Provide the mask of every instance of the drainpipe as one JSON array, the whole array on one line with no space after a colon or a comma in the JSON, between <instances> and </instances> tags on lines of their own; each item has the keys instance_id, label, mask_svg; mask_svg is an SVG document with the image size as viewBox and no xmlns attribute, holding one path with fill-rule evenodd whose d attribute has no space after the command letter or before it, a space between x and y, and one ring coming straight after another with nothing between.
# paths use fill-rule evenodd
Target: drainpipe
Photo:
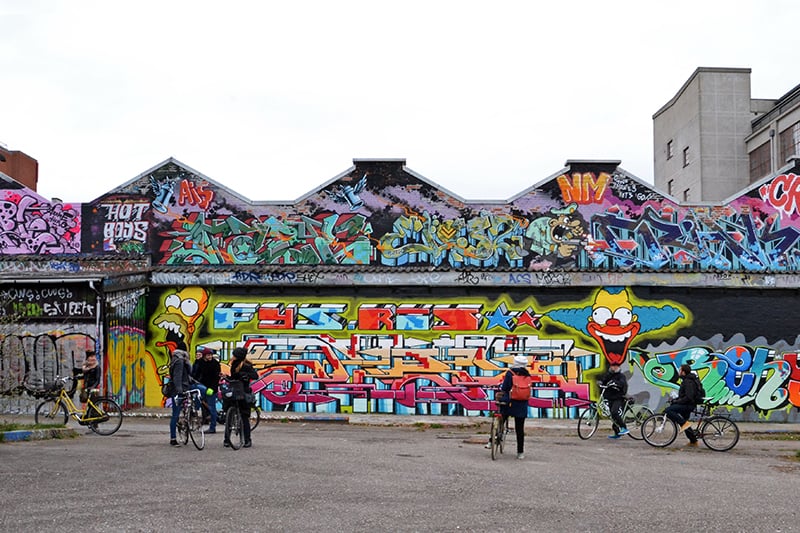
<instances>
[{"instance_id":1,"label":"drainpipe","mask_svg":"<svg viewBox=\"0 0 800 533\"><path fill-rule=\"evenodd\" d=\"M101 369L102 372L103 368L107 369L106 355L104 351L104 343L101 320L101 315L103 311L103 300L101 292L96 288L94 280L89 280L89 286L96 294L96 317L95 327L96 341L95 345L96 353L101 355L102 368ZM101 394L105 388L106 387L101 387ZM104 377L105 372L101 373Z\"/></svg>"}]
</instances>

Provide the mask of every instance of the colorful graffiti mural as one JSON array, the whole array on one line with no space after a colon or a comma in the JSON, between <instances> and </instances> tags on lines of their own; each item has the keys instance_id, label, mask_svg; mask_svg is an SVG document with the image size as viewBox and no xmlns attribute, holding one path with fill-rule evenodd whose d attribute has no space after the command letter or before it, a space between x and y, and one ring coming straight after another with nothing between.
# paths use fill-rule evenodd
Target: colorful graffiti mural
<instances>
[{"instance_id":1,"label":"colorful graffiti mural","mask_svg":"<svg viewBox=\"0 0 800 533\"><path fill-rule=\"evenodd\" d=\"M254 385L264 409L345 413L362 412L405 414L480 414L492 409L493 389L516 354L528 355L535 386L529 412L536 417L572 417L593 395L595 377L611 362L623 363L638 377L640 393L655 407L662 405L669 391L677 387L677 367L686 362L697 371L716 405L749 408L761 413L800 406L800 374L796 352L779 354L772 349L732 346L720 351L697 346L666 351L653 350L692 326L695 314L688 306L672 300L646 300L637 297L632 288L604 287L588 292L583 299L542 305L532 296L517 302L507 296L496 298L457 297L452 299L387 301L374 299L301 297L278 300L190 287L162 292L151 320L148 346L155 368L165 363L169 344L178 340L216 348L225 362L234 346L245 346L261 377ZM203 299L205 312L191 316L203 326L189 329L178 308L189 297ZM191 302L184 314L201 308Z\"/></svg>"}]
</instances>

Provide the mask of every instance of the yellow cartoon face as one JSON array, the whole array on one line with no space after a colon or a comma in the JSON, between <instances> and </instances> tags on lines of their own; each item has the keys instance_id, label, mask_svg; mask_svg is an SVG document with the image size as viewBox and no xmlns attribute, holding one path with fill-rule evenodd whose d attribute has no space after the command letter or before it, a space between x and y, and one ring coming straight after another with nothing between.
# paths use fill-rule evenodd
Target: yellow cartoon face
<instances>
[{"instance_id":1,"label":"yellow cartoon face","mask_svg":"<svg viewBox=\"0 0 800 533\"><path fill-rule=\"evenodd\" d=\"M188 348L199 321L208 305L208 293L200 287L188 287L168 296L164 300L165 311L154 318L153 324L165 331L167 339L163 342L158 342L157 346L167 346L170 351L174 350L178 342L182 341Z\"/></svg>"},{"instance_id":2,"label":"yellow cartoon face","mask_svg":"<svg viewBox=\"0 0 800 533\"><path fill-rule=\"evenodd\" d=\"M637 315L633 314L627 291L623 290L613 293L602 288L597 294L587 328L589 333L597 342L609 363L619 365L625 362L628 347L639 332L641 327Z\"/></svg>"}]
</instances>

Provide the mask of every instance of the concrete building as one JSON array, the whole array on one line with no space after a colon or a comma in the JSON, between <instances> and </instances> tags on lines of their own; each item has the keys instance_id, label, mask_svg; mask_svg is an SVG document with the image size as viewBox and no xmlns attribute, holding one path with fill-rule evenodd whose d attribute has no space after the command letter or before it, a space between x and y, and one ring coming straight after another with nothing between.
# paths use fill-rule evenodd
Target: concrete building
<instances>
[{"instance_id":1,"label":"concrete building","mask_svg":"<svg viewBox=\"0 0 800 533\"><path fill-rule=\"evenodd\" d=\"M654 185L682 202L715 201L724 200L764 177L777 173L789 163L789 159L800 152L800 85L778 99L751 99L750 68L719 68L699 67L678 91L675 96L653 115L654 141Z\"/></svg>"},{"instance_id":2,"label":"concrete building","mask_svg":"<svg viewBox=\"0 0 800 533\"><path fill-rule=\"evenodd\" d=\"M12 178L34 192L37 190L38 176L38 164L37 160L20 151L13 150L9 150L4 146L0 144L0 172Z\"/></svg>"}]
</instances>

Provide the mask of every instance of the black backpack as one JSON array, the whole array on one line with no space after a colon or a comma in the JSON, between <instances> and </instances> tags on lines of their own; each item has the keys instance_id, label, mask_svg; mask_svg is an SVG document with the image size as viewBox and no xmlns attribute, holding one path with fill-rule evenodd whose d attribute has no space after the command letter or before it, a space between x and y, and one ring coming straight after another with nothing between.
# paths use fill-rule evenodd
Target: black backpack
<instances>
[{"instance_id":1,"label":"black backpack","mask_svg":"<svg viewBox=\"0 0 800 533\"><path fill-rule=\"evenodd\" d=\"M702 404L706 395L704 388L699 378L692 373L692 379L694 380L696 387L696 392L695 397L691 400L696 404Z\"/></svg>"}]
</instances>

